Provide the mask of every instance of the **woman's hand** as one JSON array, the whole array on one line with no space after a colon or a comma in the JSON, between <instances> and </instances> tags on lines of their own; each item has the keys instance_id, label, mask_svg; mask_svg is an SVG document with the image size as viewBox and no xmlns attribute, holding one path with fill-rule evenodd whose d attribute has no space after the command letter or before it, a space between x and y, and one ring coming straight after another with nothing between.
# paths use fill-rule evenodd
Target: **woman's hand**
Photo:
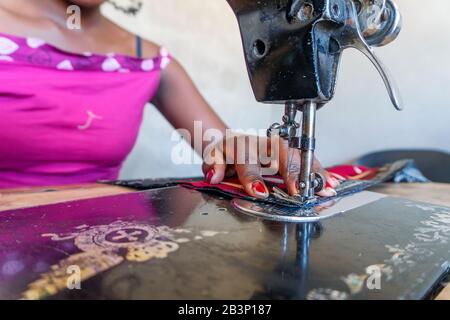
<instances>
[{"instance_id":1,"label":"woman's hand","mask_svg":"<svg viewBox=\"0 0 450 320\"><path fill-rule=\"evenodd\" d=\"M257 137L239 135L220 141L214 149L213 161L204 161L203 171L208 181L213 184L218 184L226 178L237 174L247 193L254 197L263 198L268 196L268 190L262 178L263 170L267 170L267 164L261 164L261 154L267 154L277 161L271 162L272 168L265 174L270 175L280 174L284 179L291 195L298 194L297 181L300 170L300 152L295 150L289 150L285 140L277 138L258 138L262 145L267 142L267 148L245 148L241 150L236 147L238 141L244 140L244 144ZM207 130L214 129L226 136L227 127L223 121L219 118L199 92L186 72L177 61L173 60L165 70L161 79L161 83L156 96L152 101L158 109L175 128L181 128L186 130L190 133L190 137L196 137L195 120L200 120L202 125L202 138ZM328 188L318 195L324 196L333 196L339 182L328 174L316 159L313 170L320 173L326 177ZM194 150L199 154L205 154L205 150L210 149L203 143L195 143L195 139L189 139ZM266 152L260 153L258 149L262 149ZM272 145L273 139L277 142Z\"/></svg>"},{"instance_id":2,"label":"woman's hand","mask_svg":"<svg viewBox=\"0 0 450 320\"><path fill-rule=\"evenodd\" d=\"M208 182L212 184L219 184L227 177L237 175L246 192L250 195L257 198L265 198L269 196L269 192L262 177L264 171L269 172L271 175L278 174L282 176L291 196L298 194L298 179L300 172L301 163L300 158L300 151L288 148L288 144L286 140L277 137L271 139L260 137L240 135L223 140L211 149L208 162L206 158L202 168ZM316 158L313 165L313 171L321 174L326 178L327 186L322 192L318 193L319 196L328 197L336 195L335 188L339 185L339 181L333 177L325 170ZM264 156L271 158L270 163L263 163ZM254 143L257 138L258 143ZM261 151L266 151L263 155Z\"/></svg>"}]
</instances>

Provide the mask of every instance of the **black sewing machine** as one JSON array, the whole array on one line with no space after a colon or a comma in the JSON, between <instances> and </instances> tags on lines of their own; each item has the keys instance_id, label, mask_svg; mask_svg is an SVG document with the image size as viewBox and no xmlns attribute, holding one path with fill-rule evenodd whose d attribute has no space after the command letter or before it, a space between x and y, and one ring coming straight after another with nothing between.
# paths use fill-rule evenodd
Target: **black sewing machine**
<instances>
[{"instance_id":1,"label":"black sewing machine","mask_svg":"<svg viewBox=\"0 0 450 320\"><path fill-rule=\"evenodd\" d=\"M401 30L401 17L395 3L390 0L264 0L260 1L246 0L227 0L237 16L240 28L248 71L255 96L259 102L286 105L282 124L276 123L269 128L268 135L277 134L289 141L289 147L301 150L301 170L299 180L300 198L302 202L314 201L316 192L321 191L325 184L322 176L312 170L315 146L315 134L316 112L333 98L340 59L343 51L347 48L355 48L367 56L375 66L385 82L391 101L396 109L401 110L402 104L392 79L387 70L374 53L372 47L383 46L394 40ZM249 203L238 201L235 207L249 211ZM303 113L303 119L301 125L296 121L296 116L299 111ZM256 210L254 214L261 214L260 210Z\"/></svg>"}]
</instances>

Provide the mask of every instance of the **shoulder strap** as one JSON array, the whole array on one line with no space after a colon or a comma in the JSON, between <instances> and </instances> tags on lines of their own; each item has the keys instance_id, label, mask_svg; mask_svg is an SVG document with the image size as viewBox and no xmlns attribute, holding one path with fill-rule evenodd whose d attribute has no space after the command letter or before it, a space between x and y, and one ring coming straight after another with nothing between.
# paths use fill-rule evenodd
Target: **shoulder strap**
<instances>
[{"instance_id":1,"label":"shoulder strap","mask_svg":"<svg viewBox=\"0 0 450 320\"><path fill-rule=\"evenodd\" d=\"M136 36L136 54L138 58L143 58L142 45L142 38L140 36Z\"/></svg>"}]
</instances>

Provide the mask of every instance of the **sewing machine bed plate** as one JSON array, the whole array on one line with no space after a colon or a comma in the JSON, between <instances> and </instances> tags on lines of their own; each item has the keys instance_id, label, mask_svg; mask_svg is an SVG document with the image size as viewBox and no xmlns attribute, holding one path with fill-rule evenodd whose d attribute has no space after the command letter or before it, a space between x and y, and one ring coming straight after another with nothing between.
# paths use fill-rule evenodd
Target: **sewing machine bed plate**
<instances>
[{"instance_id":1,"label":"sewing machine bed plate","mask_svg":"<svg viewBox=\"0 0 450 320\"><path fill-rule=\"evenodd\" d=\"M385 197L318 223L296 224L265 221L237 212L227 200L179 187L168 188L5 212L0 214L0 299L32 298L76 299L422 299L436 286L448 270L450 255L450 209L397 198ZM77 269L81 269L81 289L76 289ZM381 276L378 290L376 277ZM75 290L66 289L69 282Z\"/></svg>"}]
</instances>

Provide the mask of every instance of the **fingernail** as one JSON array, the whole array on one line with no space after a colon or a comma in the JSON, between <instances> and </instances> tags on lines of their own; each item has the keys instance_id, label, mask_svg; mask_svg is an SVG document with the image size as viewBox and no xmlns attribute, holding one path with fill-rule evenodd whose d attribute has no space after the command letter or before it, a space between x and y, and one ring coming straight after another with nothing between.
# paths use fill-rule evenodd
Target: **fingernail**
<instances>
[{"instance_id":1,"label":"fingernail","mask_svg":"<svg viewBox=\"0 0 450 320\"><path fill-rule=\"evenodd\" d=\"M252 188L253 190L256 195L266 198L268 195L268 193L263 183L259 181L255 181L254 183L253 181Z\"/></svg>"},{"instance_id":2,"label":"fingernail","mask_svg":"<svg viewBox=\"0 0 450 320\"><path fill-rule=\"evenodd\" d=\"M337 179L333 177L331 177L332 183L334 184L334 188L340 185L340 181Z\"/></svg>"},{"instance_id":3,"label":"fingernail","mask_svg":"<svg viewBox=\"0 0 450 320\"><path fill-rule=\"evenodd\" d=\"M325 189L326 193L330 195L331 196L336 196L337 194L336 190L332 188L329 188L329 187Z\"/></svg>"},{"instance_id":4,"label":"fingernail","mask_svg":"<svg viewBox=\"0 0 450 320\"><path fill-rule=\"evenodd\" d=\"M208 171L206 178L208 183L211 184L211 181L215 173L214 169L212 169Z\"/></svg>"},{"instance_id":5,"label":"fingernail","mask_svg":"<svg viewBox=\"0 0 450 320\"><path fill-rule=\"evenodd\" d=\"M297 194L301 193L300 192L299 187L299 182L297 178L294 183L295 189Z\"/></svg>"},{"instance_id":6,"label":"fingernail","mask_svg":"<svg viewBox=\"0 0 450 320\"><path fill-rule=\"evenodd\" d=\"M339 187L339 182L335 179L330 178L330 179L327 180L326 185L326 186L324 187L333 189L336 188L338 185Z\"/></svg>"}]
</instances>

